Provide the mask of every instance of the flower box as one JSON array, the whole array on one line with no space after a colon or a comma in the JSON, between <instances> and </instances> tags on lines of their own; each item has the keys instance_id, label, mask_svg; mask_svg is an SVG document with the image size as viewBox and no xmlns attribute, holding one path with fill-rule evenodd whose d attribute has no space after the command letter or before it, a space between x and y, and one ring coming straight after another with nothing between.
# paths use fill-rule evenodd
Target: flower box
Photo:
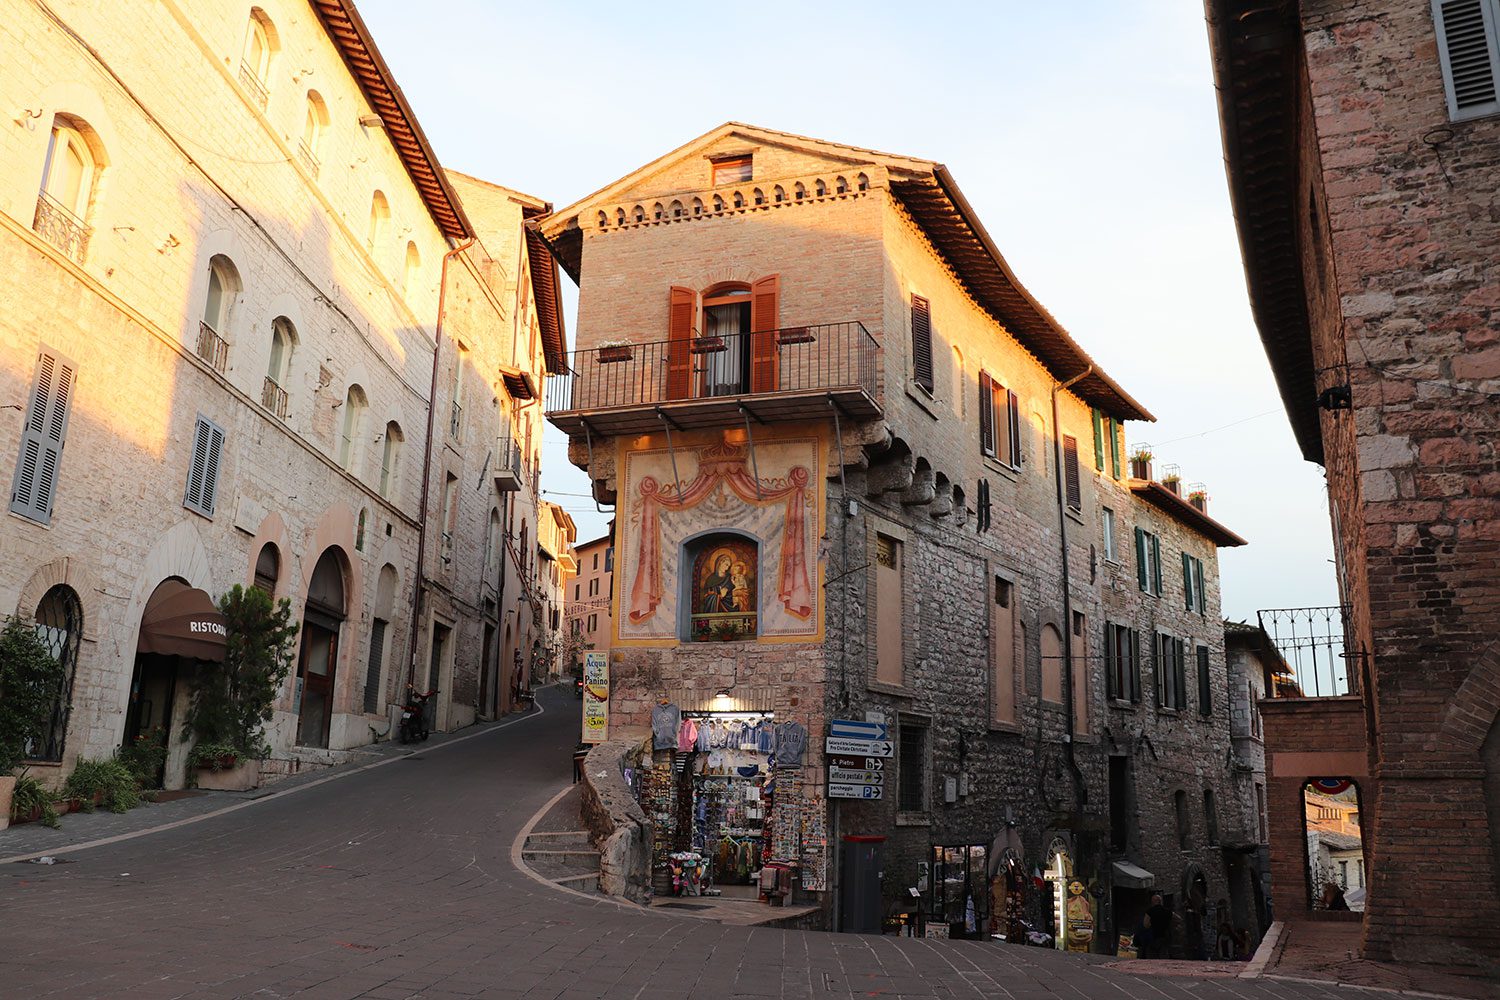
<instances>
[{"instance_id":1,"label":"flower box","mask_svg":"<svg viewBox=\"0 0 1500 1000\"><path fill-rule=\"evenodd\" d=\"M808 343L815 341L815 336L812 330L807 327L784 329L777 334L778 345L786 345Z\"/></svg>"},{"instance_id":2,"label":"flower box","mask_svg":"<svg viewBox=\"0 0 1500 1000\"><path fill-rule=\"evenodd\" d=\"M633 359L633 353L631 345L612 345L598 348L597 359L599 363L610 363L627 362Z\"/></svg>"},{"instance_id":3,"label":"flower box","mask_svg":"<svg viewBox=\"0 0 1500 1000\"><path fill-rule=\"evenodd\" d=\"M259 761L254 759L242 759L227 767L213 768L200 765L197 771L196 779L197 787L204 790L246 791L259 786Z\"/></svg>"},{"instance_id":4,"label":"flower box","mask_svg":"<svg viewBox=\"0 0 1500 1000\"><path fill-rule=\"evenodd\" d=\"M695 354L706 354L720 352L726 350L726 344L723 338L719 336L701 336L692 341L691 352Z\"/></svg>"}]
</instances>

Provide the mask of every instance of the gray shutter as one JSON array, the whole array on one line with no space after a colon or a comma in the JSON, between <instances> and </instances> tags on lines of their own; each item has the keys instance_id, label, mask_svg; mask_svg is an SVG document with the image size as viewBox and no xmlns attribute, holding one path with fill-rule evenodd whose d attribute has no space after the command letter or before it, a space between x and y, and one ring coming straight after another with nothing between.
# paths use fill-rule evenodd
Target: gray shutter
<instances>
[{"instance_id":1,"label":"gray shutter","mask_svg":"<svg viewBox=\"0 0 1500 1000\"><path fill-rule=\"evenodd\" d=\"M38 523L50 524L57 482L70 412L71 395L76 369L71 362L52 352L43 350L38 357L32 393L29 400L13 486L10 510Z\"/></svg>"},{"instance_id":2,"label":"gray shutter","mask_svg":"<svg viewBox=\"0 0 1500 1000\"><path fill-rule=\"evenodd\" d=\"M191 462L183 504L187 508L210 518L214 515L218 476L224 439L224 430L200 415L197 419Z\"/></svg>"},{"instance_id":3,"label":"gray shutter","mask_svg":"<svg viewBox=\"0 0 1500 1000\"><path fill-rule=\"evenodd\" d=\"M383 648L387 622L379 618L373 619L370 640L370 651L364 690L364 711L368 714L375 714L379 709L380 683L383 664ZM487 664L481 667L487 670Z\"/></svg>"},{"instance_id":4,"label":"gray shutter","mask_svg":"<svg viewBox=\"0 0 1500 1000\"><path fill-rule=\"evenodd\" d=\"M1181 556L1185 606L1185 610L1192 611L1195 606L1194 585L1192 565L1192 557L1184 551Z\"/></svg>"},{"instance_id":5,"label":"gray shutter","mask_svg":"<svg viewBox=\"0 0 1500 1000\"><path fill-rule=\"evenodd\" d=\"M935 384L934 380L929 302L924 298L912 295L911 311L913 366L913 380L929 393L934 391Z\"/></svg>"},{"instance_id":6,"label":"gray shutter","mask_svg":"<svg viewBox=\"0 0 1500 1000\"><path fill-rule=\"evenodd\" d=\"M1122 628L1105 622L1104 629L1104 664L1106 676L1106 696L1108 700L1114 700L1123 696L1117 681L1117 672L1120 667L1119 659L1116 655L1116 644L1118 634L1122 632Z\"/></svg>"},{"instance_id":7,"label":"gray shutter","mask_svg":"<svg viewBox=\"0 0 1500 1000\"><path fill-rule=\"evenodd\" d=\"M1147 550L1146 533L1141 527L1134 527L1137 572L1139 589L1143 592L1149 592L1149 580L1147 560Z\"/></svg>"},{"instance_id":8,"label":"gray shutter","mask_svg":"<svg viewBox=\"0 0 1500 1000\"><path fill-rule=\"evenodd\" d=\"M1141 696L1139 634L1137 630L1131 628L1126 635L1127 650L1129 661L1127 679L1130 689L1130 702L1137 704L1141 702Z\"/></svg>"},{"instance_id":9,"label":"gray shutter","mask_svg":"<svg viewBox=\"0 0 1500 1000\"><path fill-rule=\"evenodd\" d=\"M1500 102L1497 98L1497 83L1500 79L1500 38L1497 34L1497 0L1432 0L1434 22L1450 118L1457 121L1500 112Z\"/></svg>"}]
</instances>

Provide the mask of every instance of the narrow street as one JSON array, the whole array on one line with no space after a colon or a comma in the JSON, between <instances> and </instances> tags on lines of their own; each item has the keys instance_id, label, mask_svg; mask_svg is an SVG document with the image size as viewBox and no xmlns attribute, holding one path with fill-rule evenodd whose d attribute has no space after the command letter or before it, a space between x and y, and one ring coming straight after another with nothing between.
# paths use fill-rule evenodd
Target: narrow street
<instances>
[{"instance_id":1,"label":"narrow street","mask_svg":"<svg viewBox=\"0 0 1500 1000\"><path fill-rule=\"evenodd\" d=\"M227 815L68 855L58 866L11 864L0 871L0 982L7 997L359 997L692 998L993 997L1184 998L1333 996L1335 989L1280 982L1126 975L1095 959L1006 946L739 928L586 901L545 887L512 867L512 841L535 811L569 780L577 702L552 689L542 695L544 711L291 795L277 796Z\"/></svg>"}]
</instances>

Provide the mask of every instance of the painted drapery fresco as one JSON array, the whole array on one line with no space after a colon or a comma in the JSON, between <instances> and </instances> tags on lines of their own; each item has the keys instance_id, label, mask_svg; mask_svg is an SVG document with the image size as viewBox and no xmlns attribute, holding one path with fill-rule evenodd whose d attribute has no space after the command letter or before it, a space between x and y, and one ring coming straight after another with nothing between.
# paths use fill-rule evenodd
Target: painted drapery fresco
<instances>
[{"instance_id":1,"label":"painted drapery fresco","mask_svg":"<svg viewBox=\"0 0 1500 1000\"><path fill-rule=\"evenodd\" d=\"M738 629L769 638L817 637L820 623L817 557L821 494L819 440L811 436L757 441L752 462L749 446L721 441L675 446L676 478L673 469L673 453L663 446L623 452L617 550L622 566L617 629L619 640L672 640L686 633L697 638L733 638L726 635L695 635L693 618L708 614L740 615ZM711 544L699 542L706 532L740 532L721 536ZM688 628L682 625L683 602L688 602Z\"/></svg>"}]
</instances>

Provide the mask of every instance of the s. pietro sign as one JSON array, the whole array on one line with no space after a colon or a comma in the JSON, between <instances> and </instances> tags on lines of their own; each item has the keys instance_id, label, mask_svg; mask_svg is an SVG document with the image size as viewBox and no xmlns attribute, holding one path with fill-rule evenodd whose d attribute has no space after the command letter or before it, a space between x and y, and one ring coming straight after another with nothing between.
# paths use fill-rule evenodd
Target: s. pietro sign
<instances>
[{"instance_id":1,"label":"s. pietro sign","mask_svg":"<svg viewBox=\"0 0 1500 1000\"><path fill-rule=\"evenodd\" d=\"M606 652L586 652L583 673L582 736L582 743L602 743L607 738L608 722L609 670Z\"/></svg>"}]
</instances>

